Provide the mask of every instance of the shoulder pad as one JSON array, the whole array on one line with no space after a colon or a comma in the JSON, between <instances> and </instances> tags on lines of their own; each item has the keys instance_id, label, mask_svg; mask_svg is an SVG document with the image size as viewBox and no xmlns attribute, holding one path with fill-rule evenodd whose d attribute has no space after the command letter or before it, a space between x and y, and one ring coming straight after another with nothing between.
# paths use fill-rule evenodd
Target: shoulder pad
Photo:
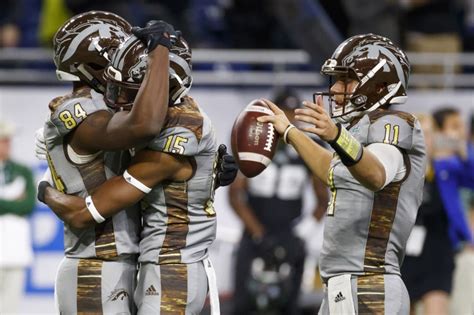
<instances>
[{"instance_id":1,"label":"shoulder pad","mask_svg":"<svg viewBox=\"0 0 474 315\"><path fill-rule=\"evenodd\" d=\"M83 97L64 99L65 98L60 99L58 98L52 101L49 108L55 108L51 115L51 121L57 129L61 135L65 135L77 127L88 115L101 110L109 110L102 98L94 96L95 97ZM52 105L53 102L59 102L61 103Z\"/></svg>"},{"instance_id":2,"label":"shoulder pad","mask_svg":"<svg viewBox=\"0 0 474 315\"><path fill-rule=\"evenodd\" d=\"M367 144L374 143L385 143L393 145L403 149L410 150L413 145L413 131L416 120L414 116L408 113L397 111L385 110L383 111L379 111L369 114L370 124Z\"/></svg>"},{"instance_id":3,"label":"shoulder pad","mask_svg":"<svg viewBox=\"0 0 474 315\"><path fill-rule=\"evenodd\" d=\"M175 127L167 128L161 131L160 135L158 136L150 142L147 148L151 150L187 156L192 156L198 154L199 142L195 133L190 130L180 126Z\"/></svg>"}]
</instances>

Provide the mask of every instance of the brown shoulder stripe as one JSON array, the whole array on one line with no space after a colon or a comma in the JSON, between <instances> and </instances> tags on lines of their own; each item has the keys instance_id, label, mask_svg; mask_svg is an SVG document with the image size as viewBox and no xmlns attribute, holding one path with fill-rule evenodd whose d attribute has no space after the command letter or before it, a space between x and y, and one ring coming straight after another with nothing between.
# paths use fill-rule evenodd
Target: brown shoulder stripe
<instances>
[{"instance_id":1,"label":"brown shoulder stripe","mask_svg":"<svg viewBox=\"0 0 474 315\"><path fill-rule=\"evenodd\" d=\"M368 114L369 116L370 122L371 124L380 118L387 115L394 115L399 117L404 120L405 120L413 129L416 118L411 114L406 112L394 110L386 110L378 109Z\"/></svg>"},{"instance_id":2,"label":"brown shoulder stripe","mask_svg":"<svg viewBox=\"0 0 474 315\"><path fill-rule=\"evenodd\" d=\"M63 96L60 96L55 98L50 102L48 108L49 106L50 111L53 112L61 105L65 102L73 98L91 98L90 92L91 92L90 88L83 88Z\"/></svg>"},{"instance_id":3,"label":"brown shoulder stripe","mask_svg":"<svg viewBox=\"0 0 474 315\"><path fill-rule=\"evenodd\" d=\"M184 97L184 103L176 106L169 107L166 120L163 129L175 127L183 127L191 130L195 134L198 141L200 141L202 137L203 127L203 118L197 105L193 99L189 97Z\"/></svg>"}]
</instances>

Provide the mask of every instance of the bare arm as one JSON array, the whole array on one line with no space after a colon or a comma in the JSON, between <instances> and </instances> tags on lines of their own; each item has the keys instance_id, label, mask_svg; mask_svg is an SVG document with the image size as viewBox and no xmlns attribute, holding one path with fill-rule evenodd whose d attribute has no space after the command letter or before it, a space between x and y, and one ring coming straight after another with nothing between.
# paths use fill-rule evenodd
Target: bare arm
<instances>
[{"instance_id":1,"label":"bare arm","mask_svg":"<svg viewBox=\"0 0 474 315\"><path fill-rule=\"evenodd\" d=\"M317 176L322 182L327 184L327 177L332 157L332 153L318 144L303 132L296 128L294 128L289 131L287 138L289 142L296 150L313 174ZM290 123L282 110L278 108L275 104L268 100L263 100L270 109L274 112L275 116L266 116L258 118L259 121L264 122L272 122L276 131L282 136Z\"/></svg>"},{"instance_id":2,"label":"bare arm","mask_svg":"<svg viewBox=\"0 0 474 315\"><path fill-rule=\"evenodd\" d=\"M239 174L232 184L229 187L229 197L230 203L235 212L239 217L242 221L246 230L255 238L259 238L263 237L265 231L263 225L259 222L250 206L247 202L245 197L245 193L247 186L247 179L241 174Z\"/></svg>"},{"instance_id":3,"label":"bare arm","mask_svg":"<svg viewBox=\"0 0 474 315\"><path fill-rule=\"evenodd\" d=\"M330 164L332 157L332 153L318 144L303 132L295 128L290 130L288 136L288 140L290 144L294 147L300 156L305 162L308 167L315 176L317 176L320 181L326 185L327 185L327 175L329 170Z\"/></svg>"},{"instance_id":4,"label":"bare arm","mask_svg":"<svg viewBox=\"0 0 474 315\"><path fill-rule=\"evenodd\" d=\"M129 173L144 185L151 188L163 181L168 179L177 180L187 180L192 176L193 170L190 161L185 157L154 151L146 150L142 150L137 155L128 169ZM123 176L117 176L110 179L97 188L92 194L92 199L95 205L102 217L107 218L136 203L144 197L145 193L128 183ZM79 197L66 195L50 187L46 189L45 196L45 202L59 218L72 227L80 229L96 224L85 204L84 199Z\"/></svg>"},{"instance_id":5,"label":"bare arm","mask_svg":"<svg viewBox=\"0 0 474 315\"><path fill-rule=\"evenodd\" d=\"M322 98L323 97L319 96L316 104L309 102L303 102L305 109L297 109L295 119L308 123L313 126L302 128L304 130L316 134L326 141L331 141L337 138L338 128L329 116L325 110ZM354 178L359 181L362 185L371 190L376 191L382 188L385 182L385 170L382 164L374 154L363 148L363 152L361 160L354 165L349 167L348 168Z\"/></svg>"},{"instance_id":6,"label":"bare arm","mask_svg":"<svg viewBox=\"0 0 474 315\"><path fill-rule=\"evenodd\" d=\"M124 111L113 114L106 111L99 111L87 117L76 129L70 143L77 152L83 154L92 153L101 150L112 150L127 149L142 143L146 143L159 133L163 125L168 107L169 81L169 64L168 49L163 46L159 46L148 54L148 65L145 76L137 95L131 111Z\"/></svg>"}]
</instances>

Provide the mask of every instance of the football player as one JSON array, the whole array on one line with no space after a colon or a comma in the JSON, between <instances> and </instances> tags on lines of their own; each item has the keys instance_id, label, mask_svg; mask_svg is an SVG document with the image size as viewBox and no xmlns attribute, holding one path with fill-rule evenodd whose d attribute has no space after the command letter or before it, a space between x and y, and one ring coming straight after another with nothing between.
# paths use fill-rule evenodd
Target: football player
<instances>
[{"instance_id":1,"label":"football player","mask_svg":"<svg viewBox=\"0 0 474 315\"><path fill-rule=\"evenodd\" d=\"M223 182L216 180L217 167L217 150L214 130L210 120L194 100L186 95L191 85L191 50L183 37L179 36L171 51L171 61L180 64L170 72L171 86L177 82L183 87L182 91L173 95L178 96L169 107L165 124L160 133L142 149L138 150L123 175L111 178L84 199L79 197L61 194L58 190L45 188L45 201L66 224L82 229L100 224L123 209L141 200L143 221L140 244L140 261L139 281L134 295L139 314L175 313L180 314L200 314L209 289L211 297L211 305L214 314L219 312L214 272L208 257L208 249L215 238L216 226L216 215L213 206L215 185ZM147 52L142 42L134 37L130 37L115 54L106 72L108 81L105 101L125 107L130 106L143 78L146 66Z\"/></svg>"},{"instance_id":2,"label":"football player","mask_svg":"<svg viewBox=\"0 0 474 315\"><path fill-rule=\"evenodd\" d=\"M142 86L136 97L133 110L114 113L105 103L102 94L105 90L104 70L114 52L125 39L131 36L131 25L122 18L109 12L92 11L75 16L67 21L54 36L54 59L59 80L73 81L72 93L55 98L49 105L50 115L44 126L44 133L48 162L55 188L66 193L85 197L109 177L121 173L124 163L128 162L127 152L106 153L102 150L123 150L148 141L162 128L168 106L169 90L168 68L171 39L176 34L172 26L159 21L146 36L149 46L149 66ZM80 228L65 224L65 256L58 270L55 290L60 314L95 313L130 314L136 312L132 297L135 286L140 220L138 212L133 209L128 209L94 227Z\"/></svg>"},{"instance_id":3,"label":"football player","mask_svg":"<svg viewBox=\"0 0 474 315\"><path fill-rule=\"evenodd\" d=\"M285 141L292 144L312 171L329 185L332 195L328 206L320 265L320 269L323 280L327 285L320 314L409 314L409 299L406 288L400 277L400 266L404 256L407 239L414 224L418 208L421 202L426 160L423 135L418 120L411 114L393 109L393 105L405 103L410 66L406 55L387 38L372 34L364 34L349 38L340 45L322 67L322 73L334 79L328 93L316 93L314 102L303 102L305 108L296 110L296 119L307 124L301 131L290 124L282 111L273 103L265 101L276 115L258 118L263 122L272 122ZM334 154L315 143L303 131L314 133L327 142L335 150ZM323 95L330 96L330 115L324 108Z\"/></svg>"}]
</instances>

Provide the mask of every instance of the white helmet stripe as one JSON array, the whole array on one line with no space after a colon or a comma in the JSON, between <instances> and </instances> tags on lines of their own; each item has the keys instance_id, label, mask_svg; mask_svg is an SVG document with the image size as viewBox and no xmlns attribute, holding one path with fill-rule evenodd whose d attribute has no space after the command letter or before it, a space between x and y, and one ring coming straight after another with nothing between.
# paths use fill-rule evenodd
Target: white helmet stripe
<instances>
[{"instance_id":1,"label":"white helmet stripe","mask_svg":"<svg viewBox=\"0 0 474 315\"><path fill-rule=\"evenodd\" d=\"M395 87L381 99L376 103L368 109L367 108L366 112L371 112L378 108L386 103L388 99L392 97L400 88L402 83L399 81Z\"/></svg>"},{"instance_id":2,"label":"white helmet stripe","mask_svg":"<svg viewBox=\"0 0 474 315\"><path fill-rule=\"evenodd\" d=\"M378 64L369 71L366 76L361 79L361 83L360 86L362 86L379 71L386 63L387 62L386 59L381 59Z\"/></svg>"}]
</instances>

